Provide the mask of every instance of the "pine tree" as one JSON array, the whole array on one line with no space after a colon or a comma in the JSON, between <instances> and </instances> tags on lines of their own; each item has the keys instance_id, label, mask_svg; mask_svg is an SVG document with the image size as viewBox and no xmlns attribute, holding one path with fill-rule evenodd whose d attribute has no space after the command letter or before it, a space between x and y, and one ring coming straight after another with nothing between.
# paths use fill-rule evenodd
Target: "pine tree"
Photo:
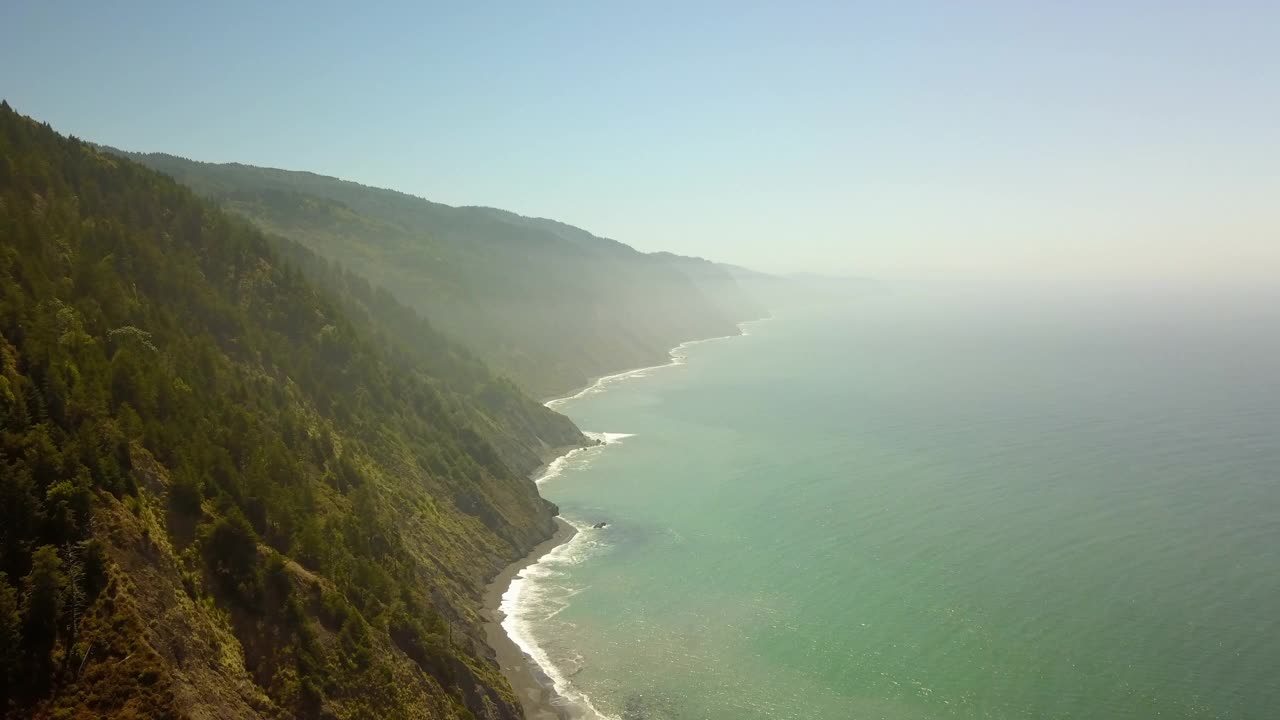
<instances>
[{"instance_id":1,"label":"pine tree","mask_svg":"<svg viewBox=\"0 0 1280 720\"><path fill-rule=\"evenodd\" d=\"M16 589L11 586L6 573L0 572L0 716L4 716L9 706L9 701L13 684L16 679L20 660L19 649L21 642L21 614Z\"/></svg>"},{"instance_id":2,"label":"pine tree","mask_svg":"<svg viewBox=\"0 0 1280 720\"><path fill-rule=\"evenodd\" d=\"M24 579L23 618L22 634L25 659L24 668L30 675L29 687L37 697L47 689L52 663L51 655L55 647L63 609L66 597L67 579L63 571L63 562L54 546L46 545L36 549L32 556L32 569Z\"/></svg>"}]
</instances>

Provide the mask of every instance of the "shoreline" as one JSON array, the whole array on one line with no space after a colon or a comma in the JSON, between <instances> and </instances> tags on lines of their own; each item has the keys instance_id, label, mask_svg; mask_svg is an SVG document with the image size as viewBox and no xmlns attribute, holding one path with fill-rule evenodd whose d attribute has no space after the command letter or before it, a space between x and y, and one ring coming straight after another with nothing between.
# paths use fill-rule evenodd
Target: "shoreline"
<instances>
[{"instance_id":1,"label":"shoreline","mask_svg":"<svg viewBox=\"0 0 1280 720\"><path fill-rule=\"evenodd\" d=\"M511 686L524 712L526 720L579 720L584 716L571 710L576 704L557 693L552 680L538 663L509 636L502 624L506 617L501 608L503 597L520 573L575 537L578 530L557 514L554 518L557 528L552 536L535 547L523 558L507 566L485 586L481 611L487 644L494 650L499 669ZM554 410L562 403L579 398L613 382L649 371L683 364L685 357L676 353L684 348L699 343L745 336L744 324L768 320L771 316L737 323L738 334L696 339L682 342L668 350L668 361L661 364L635 368L595 378L584 386L565 395L542 401L544 406ZM608 443L595 437L595 442L582 446L568 446L554 449L552 458L528 476L538 485L559 461L578 451ZM590 433L581 431L588 440L594 439Z\"/></svg>"},{"instance_id":2,"label":"shoreline","mask_svg":"<svg viewBox=\"0 0 1280 720\"><path fill-rule=\"evenodd\" d=\"M514 579L526 568L536 563L553 550L574 537L576 529L561 517L555 516L557 530L552 536L535 547L527 556L503 569L485 588L482 612L487 643L493 649L501 674L507 679L523 710L526 720L572 720L572 716L554 690L551 680L534 660L512 640L502 625L505 616L501 610L502 599Z\"/></svg>"},{"instance_id":3,"label":"shoreline","mask_svg":"<svg viewBox=\"0 0 1280 720\"><path fill-rule=\"evenodd\" d=\"M749 334L742 326L752 323L761 322L772 318L771 314L764 317L736 322L738 332L734 334L695 339L681 342L667 351L668 357L666 362L658 364L633 368L610 374L592 378L584 385L563 395L552 397L541 401L544 406L554 410L558 405L583 396L614 381L623 379L644 372L682 364L684 357L676 353L689 346L706 342L743 337Z\"/></svg>"}]
</instances>

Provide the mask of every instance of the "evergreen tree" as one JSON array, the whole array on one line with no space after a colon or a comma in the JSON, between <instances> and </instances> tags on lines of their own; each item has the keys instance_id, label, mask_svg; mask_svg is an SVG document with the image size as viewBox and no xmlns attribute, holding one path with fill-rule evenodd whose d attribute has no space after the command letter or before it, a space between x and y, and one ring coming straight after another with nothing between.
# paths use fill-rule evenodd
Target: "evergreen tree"
<instances>
[{"instance_id":1,"label":"evergreen tree","mask_svg":"<svg viewBox=\"0 0 1280 720\"><path fill-rule=\"evenodd\" d=\"M67 579L63 571L63 562L54 546L46 545L36 549L32 556L32 569L24 579L23 616L22 630L24 665L32 689L37 696L46 689L53 662L51 655L58 637L67 590Z\"/></svg>"},{"instance_id":2,"label":"evergreen tree","mask_svg":"<svg viewBox=\"0 0 1280 720\"><path fill-rule=\"evenodd\" d=\"M14 682L18 679L20 656L19 649L22 641L21 630L22 619L16 589L11 586L6 573L0 572L0 717L6 713Z\"/></svg>"}]
</instances>

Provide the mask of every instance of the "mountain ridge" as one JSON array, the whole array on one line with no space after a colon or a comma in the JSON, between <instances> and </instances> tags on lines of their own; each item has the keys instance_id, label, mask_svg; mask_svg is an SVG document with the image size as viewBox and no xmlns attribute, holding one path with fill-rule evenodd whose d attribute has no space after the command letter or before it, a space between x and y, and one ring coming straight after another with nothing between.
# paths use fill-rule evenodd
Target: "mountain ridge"
<instances>
[{"instance_id":1,"label":"mountain ridge","mask_svg":"<svg viewBox=\"0 0 1280 720\"><path fill-rule=\"evenodd\" d=\"M670 348L686 340L737 333L736 323L761 317L764 310L738 287L720 297L715 294L737 282L727 273L718 284L701 284L663 255L650 254L557 220L535 218L485 206L448 206L399 191L372 187L320 174L231 163L205 163L167 154L118 152L168 174L268 232L287 237L389 289L393 295L537 397L552 398L586 384L591 378L662 361Z\"/></svg>"},{"instance_id":2,"label":"mountain ridge","mask_svg":"<svg viewBox=\"0 0 1280 720\"><path fill-rule=\"evenodd\" d=\"M162 174L57 132L0 105L0 713L14 717L337 717L517 718L521 712L484 639L478 605L485 581L554 531L554 509L525 474L540 446L581 437L570 422L521 394L371 286L224 212ZM352 319L362 307L373 321ZM504 436L523 446L502 448Z\"/></svg>"}]
</instances>

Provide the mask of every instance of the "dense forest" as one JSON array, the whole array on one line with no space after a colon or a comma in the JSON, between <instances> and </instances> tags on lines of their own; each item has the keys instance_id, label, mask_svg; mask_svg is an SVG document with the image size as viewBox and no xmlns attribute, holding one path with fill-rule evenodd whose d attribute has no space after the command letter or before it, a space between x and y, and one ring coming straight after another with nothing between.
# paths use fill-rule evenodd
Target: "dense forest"
<instances>
[{"instance_id":1,"label":"dense forest","mask_svg":"<svg viewBox=\"0 0 1280 720\"><path fill-rule=\"evenodd\" d=\"M475 609L483 580L553 532L553 510L525 475L548 447L582 441L575 428L490 372L382 289L214 207L168 177L23 117L0 104L0 708L11 717L519 717L517 705L484 645Z\"/></svg>"},{"instance_id":2,"label":"dense forest","mask_svg":"<svg viewBox=\"0 0 1280 720\"><path fill-rule=\"evenodd\" d=\"M344 315L389 351L395 372L415 374L447 396L452 396L451 411L465 417L471 426L478 429L512 468L527 473L544 463L558 449L577 446L587 442L572 422L530 398L508 379L493 372L467 349L443 335L413 310L402 304L384 288L372 286L366 279L319 256L295 241L272 235L272 245L282 257L297 266L307 278L337 299Z\"/></svg>"},{"instance_id":3,"label":"dense forest","mask_svg":"<svg viewBox=\"0 0 1280 720\"><path fill-rule=\"evenodd\" d=\"M593 377L665 361L667 350L682 341L737 333L736 323L765 316L764 310L737 286L733 274L722 265L666 254L648 254L566 224L483 207L451 207L401 193L313 174L233 164L200 163L164 154L127 154L131 158L171 175L222 206L272 233L288 237L372 280L478 354L481 359L540 398L560 395L586 384Z\"/></svg>"}]
</instances>

